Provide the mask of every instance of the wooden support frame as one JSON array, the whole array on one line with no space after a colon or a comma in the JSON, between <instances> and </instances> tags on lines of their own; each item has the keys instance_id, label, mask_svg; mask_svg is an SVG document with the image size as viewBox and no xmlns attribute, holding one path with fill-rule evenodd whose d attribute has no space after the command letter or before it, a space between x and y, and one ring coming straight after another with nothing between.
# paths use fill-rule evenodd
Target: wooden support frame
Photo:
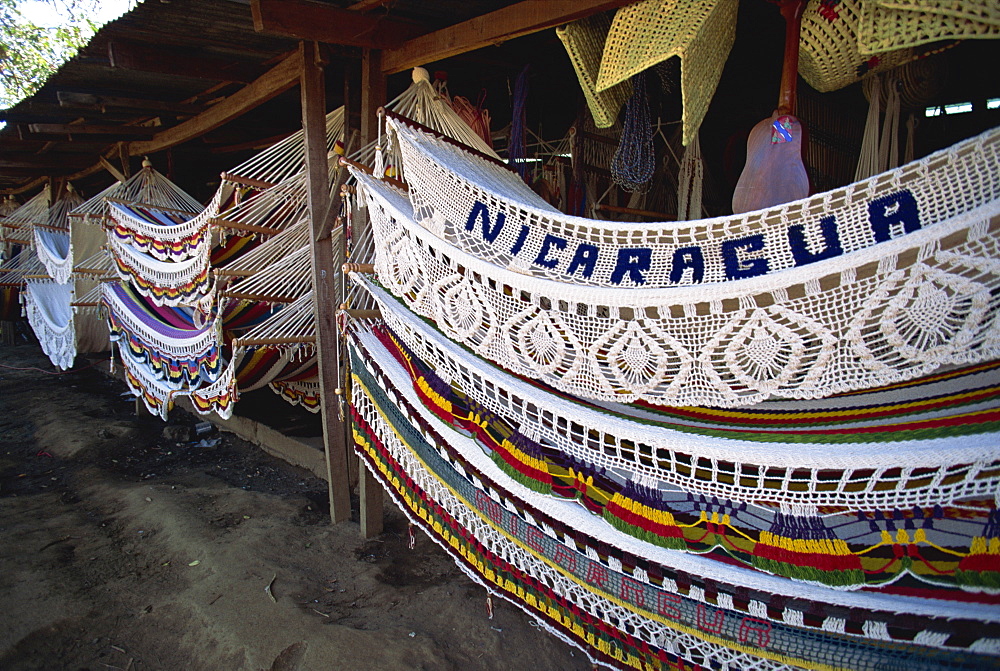
<instances>
[{"instance_id":1,"label":"wooden support frame","mask_svg":"<svg viewBox=\"0 0 1000 671\"><path fill-rule=\"evenodd\" d=\"M523 1L448 27L416 37L397 47L385 50L382 66L385 73L393 73L485 47L499 44L512 39L574 21L601 12L631 4L638 0L523 0Z\"/></svg>"},{"instance_id":2,"label":"wooden support frame","mask_svg":"<svg viewBox=\"0 0 1000 671\"><path fill-rule=\"evenodd\" d=\"M289 89L299 81L303 65L301 51L296 51L255 81L198 115L182 123L161 132L148 141L134 142L129 145L129 154L135 156L157 152L196 138L238 117Z\"/></svg>"},{"instance_id":3,"label":"wooden support frame","mask_svg":"<svg viewBox=\"0 0 1000 671\"><path fill-rule=\"evenodd\" d=\"M250 0L251 9L255 31L295 38L348 46L375 48L400 45L406 40L426 31L418 25L388 18L367 15L361 12L338 8L330 4L308 0Z\"/></svg>"},{"instance_id":4,"label":"wooden support frame","mask_svg":"<svg viewBox=\"0 0 1000 671\"><path fill-rule=\"evenodd\" d=\"M382 51L366 49L362 52L361 71L361 133L362 143L366 144L377 139L379 119L376 111L386 103L387 93L386 77L382 70ZM383 500L384 496L382 486L362 463L359 469L360 513L361 533L364 538L371 538L382 533L384 526ZM361 237L368 227L367 216L360 216L354 223L354 235Z\"/></svg>"},{"instance_id":5,"label":"wooden support frame","mask_svg":"<svg viewBox=\"0 0 1000 671\"><path fill-rule=\"evenodd\" d=\"M343 423L339 414L339 354L336 289L337 275L331 236L325 220L330 204L326 138L326 107L325 84L319 46L316 42L301 42L299 53L301 72L300 78L307 181L307 197L311 230L310 242L312 262L318 372L322 402L320 413L323 427L331 521L336 524L350 518L351 506L347 448Z\"/></svg>"}]
</instances>

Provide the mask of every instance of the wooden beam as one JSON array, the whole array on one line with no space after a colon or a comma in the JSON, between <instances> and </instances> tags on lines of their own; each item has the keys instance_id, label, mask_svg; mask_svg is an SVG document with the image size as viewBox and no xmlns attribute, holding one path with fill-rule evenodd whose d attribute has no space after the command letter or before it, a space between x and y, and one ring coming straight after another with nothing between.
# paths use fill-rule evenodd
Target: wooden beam
<instances>
[{"instance_id":1,"label":"wooden beam","mask_svg":"<svg viewBox=\"0 0 1000 671\"><path fill-rule=\"evenodd\" d=\"M386 77L382 70L382 51L366 49L362 51L361 72L361 140L364 145L377 139L379 119L376 111L385 104L387 97L387 88ZM384 526L384 496L381 484L362 463L359 472L360 518L361 531L363 538L372 538L382 533ZM367 210L362 210L362 215L355 218L353 234L358 239L362 239L370 225L367 216Z\"/></svg>"},{"instance_id":2,"label":"wooden beam","mask_svg":"<svg viewBox=\"0 0 1000 671\"><path fill-rule=\"evenodd\" d=\"M129 152L132 156L154 153L196 138L224 124L286 91L297 83L302 65L301 52L295 52L269 71L253 82L195 117L157 134L149 141L135 142L130 145Z\"/></svg>"},{"instance_id":3,"label":"wooden beam","mask_svg":"<svg viewBox=\"0 0 1000 671\"><path fill-rule=\"evenodd\" d=\"M119 160L122 166L122 172L126 178L131 177L131 168L130 157L128 151L128 145L123 142L119 142L117 146L117 151Z\"/></svg>"},{"instance_id":4,"label":"wooden beam","mask_svg":"<svg viewBox=\"0 0 1000 671\"><path fill-rule=\"evenodd\" d=\"M100 135L133 136L151 137L161 128L153 126L118 125L110 124L65 124L43 123L29 123L29 131L34 134Z\"/></svg>"},{"instance_id":5,"label":"wooden beam","mask_svg":"<svg viewBox=\"0 0 1000 671\"><path fill-rule=\"evenodd\" d=\"M360 0L347 7L347 10L357 12L367 11L368 10L375 7L379 7L387 4L394 0Z\"/></svg>"},{"instance_id":6,"label":"wooden beam","mask_svg":"<svg viewBox=\"0 0 1000 671\"><path fill-rule=\"evenodd\" d=\"M383 62L383 68L386 73L393 73L453 56L484 47L499 44L514 38L551 28L602 12L632 3L637 0L523 0L523 1L452 26L416 37L395 48L387 48Z\"/></svg>"},{"instance_id":7,"label":"wooden beam","mask_svg":"<svg viewBox=\"0 0 1000 671\"><path fill-rule=\"evenodd\" d=\"M98 110L103 113L109 108L131 110L139 110L160 113L168 113L184 115L194 115L204 111L205 105L187 104L154 100L101 95L67 91L56 92L60 107Z\"/></svg>"},{"instance_id":8,"label":"wooden beam","mask_svg":"<svg viewBox=\"0 0 1000 671\"><path fill-rule=\"evenodd\" d=\"M34 170L36 175L41 171L49 172L62 169L69 170L78 169L88 164L93 160L87 155L76 155L73 159L65 155L49 155L40 157L28 155L22 155L16 158L0 156L0 168L9 174L14 171L25 171Z\"/></svg>"},{"instance_id":9,"label":"wooden beam","mask_svg":"<svg viewBox=\"0 0 1000 671\"><path fill-rule=\"evenodd\" d=\"M300 46L302 110L306 161L307 196L311 232L310 236L318 374L322 402L320 412L322 420L332 523L349 520L351 512L348 454L344 427L339 410L342 391L339 376L339 330L336 317L338 274L334 272L334 252L331 237L324 220L329 207L330 190L326 141L326 93L319 45L314 42L302 42Z\"/></svg>"},{"instance_id":10,"label":"wooden beam","mask_svg":"<svg viewBox=\"0 0 1000 671\"><path fill-rule=\"evenodd\" d=\"M123 183L127 180L127 177L118 170L108 159L100 155L99 160L102 166L115 177L118 182Z\"/></svg>"},{"instance_id":11,"label":"wooden beam","mask_svg":"<svg viewBox=\"0 0 1000 671\"><path fill-rule=\"evenodd\" d=\"M259 75L260 68L256 65L231 59L193 53L190 49L173 48L143 44L119 40L108 41L108 54L111 67L177 76L198 78L216 81L251 82Z\"/></svg>"},{"instance_id":12,"label":"wooden beam","mask_svg":"<svg viewBox=\"0 0 1000 671\"><path fill-rule=\"evenodd\" d=\"M402 45L406 40L426 32L421 26L384 17L374 16L335 7L330 4L308 0L250 0L255 31L294 38L340 45L373 48L383 48Z\"/></svg>"}]
</instances>

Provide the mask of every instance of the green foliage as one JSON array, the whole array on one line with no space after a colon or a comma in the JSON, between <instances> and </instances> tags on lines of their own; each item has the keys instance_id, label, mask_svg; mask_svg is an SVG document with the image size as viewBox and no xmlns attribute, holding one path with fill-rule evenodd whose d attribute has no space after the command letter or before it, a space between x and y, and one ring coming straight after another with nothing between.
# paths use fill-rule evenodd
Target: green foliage
<instances>
[{"instance_id":1,"label":"green foliage","mask_svg":"<svg viewBox=\"0 0 1000 671\"><path fill-rule=\"evenodd\" d=\"M86 44L99 27L87 17L95 9L97 0L44 0L59 10L64 19L63 25L54 27L38 26L26 19L20 9L23 4L22 0L0 0L0 108L7 108L34 93L59 66Z\"/></svg>"}]
</instances>

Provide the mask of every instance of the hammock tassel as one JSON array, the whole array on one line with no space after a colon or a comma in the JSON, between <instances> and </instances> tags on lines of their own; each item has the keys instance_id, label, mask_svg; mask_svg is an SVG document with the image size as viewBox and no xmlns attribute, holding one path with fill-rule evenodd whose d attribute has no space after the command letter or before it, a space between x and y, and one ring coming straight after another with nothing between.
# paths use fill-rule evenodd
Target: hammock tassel
<instances>
[{"instance_id":1,"label":"hammock tassel","mask_svg":"<svg viewBox=\"0 0 1000 671\"><path fill-rule=\"evenodd\" d=\"M678 179L678 193L677 198L678 204L677 221L700 219L702 212L702 189L704 174L704 165L701 153L699 135L696 133L690 144L686 148L680 164L680 169Z\"/></svg>"}]
</instances>

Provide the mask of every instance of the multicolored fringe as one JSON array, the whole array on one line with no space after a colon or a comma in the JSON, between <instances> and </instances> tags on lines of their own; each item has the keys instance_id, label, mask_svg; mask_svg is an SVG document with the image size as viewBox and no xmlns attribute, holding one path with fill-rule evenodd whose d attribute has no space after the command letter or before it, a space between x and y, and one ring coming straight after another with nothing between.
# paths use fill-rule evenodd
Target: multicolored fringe
<instances>
[{"instance_id":1,"label":"multicolored fringe","mask_svg":"<svg viewBox=\"0 0 1000 671\"><path fill-rule=\"evenodd\" d=\"M277 380L269 383L270 388L289 404L301 406L312 413L318 413L321 408L322 400L318 379L314 377L301 380Z\"/></svg>"},{"instance_id":2,"label":"multicolored fringe","mask_svg":"<svg viewBox=\"0 0 1000 671\"><path fill-rule=\"evenodd\" d=\"M173 406L173 400L169 397L163 399L152 393L150 389L134 374L128 365L123 365L124 376L128 387L145 405L151 413L165 419L169 411Z\"/></svg>"},{"instance_id":3,"label":"multicolored fringe","mask_svg":"<svg viewBox=\"0 0 1000 671\"><path fill-rule=\"evenodd\" d=\"M976 552L978 538L990 538L1000 547L996 525L991 522L997 511L986 504L978 515L939 507L875 512L841 511L824 517L786 514L769 507L751 511L746 504L694 495L672 495L611 476L605 470L529 439L512 424L466 396L456 384L446 384L384 327L373 330L383 345L406 370L421 401L438 418L477 441L511 479L539 493L574 500L621 531L643 541L666 548L703 554L717 552L757 569L785 577L839 587L853 587L891 583L907 573L935 586L962 586L981 589L996 589L995 578L1000 568L1000 555ZM982 426L970 420L972 431ZM983 557L971 562L972 555Z\"/></svg>"},{"instance_id":4,"label":"multicolored fringe","mask_svg":"<svg viewBox=\"0 0 1000 671\"><path fill-rule=\"evenodd\" d=\"M108 234L114 236L117 240L157 259L167 261L182 261L194 256L199 252L199 248L207 243L210 231L207 225L185 237L174 240L165 241L138 232L119 223L115 223L107 229Z\"/></svg>"},{"instance_id":5,"label":"multicolored fringe","mask_svg":"<svg viewBox=\"0 0 1000 671\"><path fill-rule=\"evenodd\" d=\"M154 300L157 304L165 304L176 305L180 303L194 303L206 295L211 288L212 280L210 272L211 268L208 264L189 281L177 287L161 286L147 279L142 270L134 268L115 254L114 259L119 276L125 281L132 283L138 291Z\"/></svg>"},{"instance_id":6,"label":"multicolored fringe","mask_svg":"<svg viewBox=\"0 0 1000 671\"><path fill-rule=\"evenodd\" d=\"M783 597L761 574L731 567L724 571L733 576L744 574L747 581L727 583L686 572L667 564L627 553L533 507L462 458L436 429L416 412L388 379L365 368L374 362L352 347L354 389L352 411L356 449L400 506L475 579L525 610L559 635L584 649L595 661L618 668L647 669L741 668L772 669L793 665L809 668L973 668L994 664L997 659L981 653L997 643L979 639L984 632L973 618L961 624L950 618L907 611L904 597L892 597L877 608L881 596L862 593L847 598L868 603L868 607L839 607L837 593L818 587L792 586ZM922 599L909 599L910 605L926 605ZM816 595L830 593L829 601Z\"/></svg>"}]
</instances>

